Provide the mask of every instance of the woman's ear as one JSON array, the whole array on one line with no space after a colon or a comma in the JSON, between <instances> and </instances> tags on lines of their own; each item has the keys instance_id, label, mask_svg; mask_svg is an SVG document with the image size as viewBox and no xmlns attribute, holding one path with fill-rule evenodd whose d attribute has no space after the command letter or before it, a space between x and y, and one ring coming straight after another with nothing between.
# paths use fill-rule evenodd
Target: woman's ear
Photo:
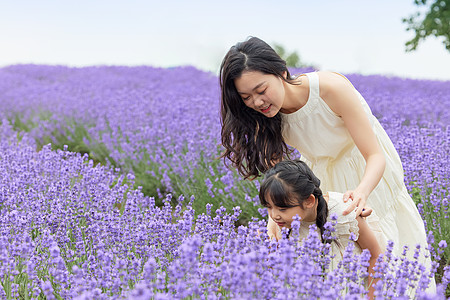
<instances>
[{"instance_id":1,"label":"woman's ear","mask_svg":"<svg viewBox=\"0 0 450 300\"><path fill-rule=\"evenodd\" d=\"M316 203L316 199L314 195L312 193L303 203L304 207L310 209L308 208L312 208L314 207Z\"/></svg>"},{"instance_id":2,"label":"woman's ear","mask_svg":"<svg viewBox=\"0 0 450 300\"><path fill-rule=\"evenodd\" d=\"M287 71L284 71L282 74L285 79L287 79Z\"/></svg>"}]
</instances>

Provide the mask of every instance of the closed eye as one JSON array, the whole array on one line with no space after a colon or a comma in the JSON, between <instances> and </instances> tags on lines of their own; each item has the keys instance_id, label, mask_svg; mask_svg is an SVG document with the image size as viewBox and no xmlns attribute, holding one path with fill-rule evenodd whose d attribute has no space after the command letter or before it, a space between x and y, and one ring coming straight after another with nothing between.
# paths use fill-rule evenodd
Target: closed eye
<instances>
[{"instance_id":1,"label":"closed eye","mask_svg":"<svg viewBox=\"0 0 450 300\"><path fill-rule=\"evenodd\" d=\"M261 92L257 93L261 95L265 94L265 93L267 89L267 88L265 89Z\"/></svg>"}]
</instances>

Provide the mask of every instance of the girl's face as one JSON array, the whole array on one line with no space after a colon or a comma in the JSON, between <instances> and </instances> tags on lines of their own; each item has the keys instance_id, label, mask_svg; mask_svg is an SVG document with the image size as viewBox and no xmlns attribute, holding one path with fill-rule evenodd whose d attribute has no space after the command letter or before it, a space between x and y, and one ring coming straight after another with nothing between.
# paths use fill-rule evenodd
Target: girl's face
<instances>
[{"instance_id":1,"label":"girl's face","mask_svg":"<svg viewBox=\"0 0 450 300\"><path fill-rule=\"evenodd\" d=\"M234 80L235 86L245 105L259 112L267 117L274 117L280 110L283 104L285 95L284 82L282 79L274 75L264 73L257 71L244 71L240 77Z\"/></svg>"},{"instance_id":2,"label":"girl's face","mask_svg":"<svg viewBox=\"0 0 450 300\"><path fill-rule=\"evenodd\" d=\"M314 195L311 200L313 202L310 204L307 199L303 204L304 209L301 208L300 205L288 208L275 206L270 198L271 197L266 197L267 203L266 207L268 211L269 216L276 222L279 227L291 228L291 224L295 215L298 215L302 220L310 222L315 220L315 216L314 216L312 208L314 207Z\"/></svg>"}]
</instances>

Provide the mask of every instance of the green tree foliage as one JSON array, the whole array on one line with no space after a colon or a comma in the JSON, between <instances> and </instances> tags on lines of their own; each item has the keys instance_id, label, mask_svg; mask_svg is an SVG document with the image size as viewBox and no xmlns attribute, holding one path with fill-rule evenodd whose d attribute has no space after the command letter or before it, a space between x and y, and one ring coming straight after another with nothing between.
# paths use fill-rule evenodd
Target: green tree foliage
<instances>
[{"instance_id":1,"label":"green tree foliage","mask_svg":"<svg viewBox=\"0 0 450 300\"><path fill-rule=\"evenodd\" d=\"M412 30L415 32L415 36L405 44L407 52L415 50L420 42L429 36L442 37L444 38L443 43L446 49L450 52L450 0L436 0L432 1L424 0L414 0L414 3L419 6L430 4L428 11L424 14L419 12L401 20L408 25L406 31Z\"/></svg>"},{"instance_id":2,"label":"green tree foliage","mask_svg":"<svg viewBox=\"0 0 450 300\"><path fill-rule=\"evenodd\" d=\"M279 44L273 44L274 49L280 57L286 61L287 68L288 67L292 67L296 68L305 67L307 66L301 62L299 54L295 51L288 54L284 48L284 47Z\"/></svg>"}]
</instances>

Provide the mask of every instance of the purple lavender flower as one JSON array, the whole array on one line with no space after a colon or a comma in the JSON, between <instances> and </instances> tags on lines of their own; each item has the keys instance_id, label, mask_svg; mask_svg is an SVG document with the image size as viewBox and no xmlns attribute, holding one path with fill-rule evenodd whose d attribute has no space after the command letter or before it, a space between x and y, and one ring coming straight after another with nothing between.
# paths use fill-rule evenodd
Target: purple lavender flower
<instances>
[{"instance_id":1,"label":"purple lavender flower","mask_svg":"<svg viewBox=\"0 0 450 300\"><path fill-rule=\"evenodd\" d=\"M216 160L221 150L219 144L220 131L217 77L193 68L162 69L146 67L100 67L76 68L23 65L0 68L0 101L2 108L0 131L0 275L2 280L1 298L38 298L42 292L46 298L81 299L140 298L169 299L188 297L214 299L233 298L257 299L300 298L359 298L365 296L368 256L364 251L359 257L348 249L340 267L330 271L331 245L322 243L314 225L309 237L302 245L286 238L278 242L268 239L265 233L266 222L259 219L258 210L264 217L267 211L258 205L258 181L244 181ZM366 98L391 138L402 159L408 191L416 202L427 227L432 258L448 257L448 238L444 227L449 214L448 196L449 164L449 86L447 82L410 80L375 76L349 75L350 79ZM424 292L438 265L428 270L416 260L425 249L415 247L412 259L393 256L394 243L389 243L387 251L378 260L376 267L376 295L380 298L405 298L413 285L419 298L431 297ZM443 267L442 284L446 286L450 280L449 267ZM333 218L325 227L331 238L333 234ZM436 297L443 297L444 291L441 286ZM212 203L217 210L211 215ZM79 150L83 155L68 151Z\"/></svg>"}]
</instances>

